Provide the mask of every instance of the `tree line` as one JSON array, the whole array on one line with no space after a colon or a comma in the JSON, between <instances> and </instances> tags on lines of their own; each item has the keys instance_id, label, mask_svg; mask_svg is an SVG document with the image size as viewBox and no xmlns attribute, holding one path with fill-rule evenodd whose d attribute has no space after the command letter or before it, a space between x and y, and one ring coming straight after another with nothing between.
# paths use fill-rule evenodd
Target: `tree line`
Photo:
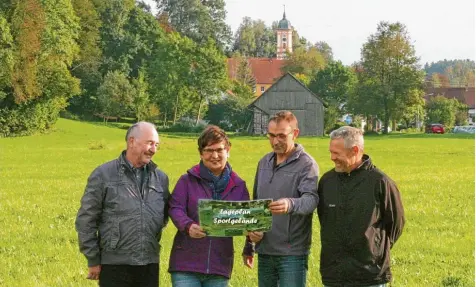
<instances>
[{"instance_id":1,"label":"tree line","mask_svg":"<svg viewBox=\"0 0 476 287\"><path fill-rule=\"evenodd\" d=\"M262 21L245 17L234 36L225 21L226 13L224 0L195 1L191 0L155 0L159 12L153 16L149 5L131 0L5 0L0 3L0 136L24 135L47 130L53 125L62 111L80 118L101 117L105 120L120 117L155 121L164 126L177 124L184 116L196 124L203 118L229 128L245 128L250 118L249 103L253 100L256 83L247 59L253 57L265 57L272 58L276 56L276 22L269 27ZM376 119L382 120L386 126L424 115L423 87L425 80L424 70L420 67L406 27L402 24L382 22L362 47L361 60L350 66L345 66L334 59L331 46L322 41L311 43L297 31L293 31L293 53L288 54L282 71L292 73L330 105L326 113L326 127L332 128L343 114L350 113L367 119L371 128ZM229 57L235 58L239 64L235 79L228 79L226 62Z\"/></svg>"}]
</instances>

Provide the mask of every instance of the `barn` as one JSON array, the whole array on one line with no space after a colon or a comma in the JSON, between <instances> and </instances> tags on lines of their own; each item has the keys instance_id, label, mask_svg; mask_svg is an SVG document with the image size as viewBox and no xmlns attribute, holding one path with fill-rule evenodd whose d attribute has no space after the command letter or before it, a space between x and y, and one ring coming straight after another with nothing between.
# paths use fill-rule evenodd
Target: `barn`
<instances>
[{"instance_id":1,"label":"barn","mask_svg":"<svg viewBox=\"0 0 476 287\"><path fill-rule=\"evenodd\" d=\"M287 110L293 113L297 117L300 133L300 135L309 136L322 136L324 132L324 108L326 105L323 101L290 73L286 73L259 97L248 106L253 112L253 117L248 131L252 134L265 134L267 130L268 121L271 116L282 110Z\"/></svg>"}]
</instances>

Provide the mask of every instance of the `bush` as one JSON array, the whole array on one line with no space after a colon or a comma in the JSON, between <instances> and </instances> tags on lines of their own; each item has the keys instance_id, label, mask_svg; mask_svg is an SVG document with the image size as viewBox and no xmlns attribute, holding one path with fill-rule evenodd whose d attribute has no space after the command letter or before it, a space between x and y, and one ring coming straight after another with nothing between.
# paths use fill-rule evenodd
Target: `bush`
<instances>
[{"instance_id":1,"label":"bush","mask_svg":"<svg viewBox=\"0 0 476 287\"><path fill-rule=\"evenodd\" d=\"M105 142L101 140L102 141L97 141L89 142L88 144L88 148L91 150L99 150L106 149L107 146Z\"/></svg>"},{"instance_id":2,"label":"bush","mask_svg":"<svg viewBox=\"0 0 476 287\"><path fill-rule=\"evenodd\" d=\"M326 131L327 134L329 134L333 131L343 126L347 126L348 125L344 122L340 121L338 122L336 122L334 126L331 128L327 130Z\"/></svg>"},{"instance_id":3,"label":"bush","mask_svg":"<svg viewBox=\"0 0 476 287\"><path fill-rule=\"evenodd\" d=\"M19 105L12 107L0 108L0 137L21 136L29 135L38 132L44 132L51 128L59 117L59 112L66 107L66 98L51 98L53 99L42 98L42 99Z\"/></svg>"},{"instance_id":4,"label":"bush","mask_svg":"<svg viewBox=\"0 0 476 287\"><path fill-rule=\"evenodd\" d=\"M182 119L182 120L176 123L176 124L164 129L162 129L162 131L167 132L175 132L194 133L201 133L203 130L207 125L207 123L203 121L200 121L196 126L194 121L189 119Z\"/></svg>"},{"instance_id":5,"label":"bush","mask_svg":"<svg viewBox=\"0 0 476 287\"><path fill-rule=\"evenodd\" d=\"M375 131L365 131L364 134L364 136L375 136L379 135L379 133Z\"/></svg>"},{"instance_id":6,"label":"bush","mask_svg":"<svg viewBox=\"0 0 476 287\"><path fill-rule=\"evenodd\" d=\"M65 111L60 112L60 117L65 119L69 119L78 121L82 119L81 118L80 116L73 113L68 110L63 110Z\"/></svg>"}]
</instances>

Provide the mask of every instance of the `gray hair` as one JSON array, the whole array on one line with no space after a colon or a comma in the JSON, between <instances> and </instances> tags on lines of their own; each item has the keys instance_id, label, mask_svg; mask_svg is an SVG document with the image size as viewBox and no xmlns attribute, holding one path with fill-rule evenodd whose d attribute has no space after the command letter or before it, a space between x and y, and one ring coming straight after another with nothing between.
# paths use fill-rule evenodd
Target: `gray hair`
<instances>
[{"instance_id":1,"label":"gray hair","mask_svg":"<svg viewBox=\"0 0 476 287\"><path fill-rule=\"evenodd\" d=\"M139 137L141 130L144 126L148 126L154 128L152 129L156 130L156 126L153 124L149 122L141 121L142 122L138 122L130 126L126 134L125 138L126 142L127 142L129 138L133 137L135 138Z\"/></svg>"},{"instance_id":2,"label":"gray hair","mask_svg":"<svg viewBox=\"0 0 476 287\"><path fill-rule=\"evenodd\" d=\"M340 138L344 139L344 147L347 148L352 148L353 146L357 146L362 152L364 148L364 142L363 133L360 129L348 126L343 126L331 132L330 137L332 140L335 139L340 139Z\"/></svg>"}]
</instances>

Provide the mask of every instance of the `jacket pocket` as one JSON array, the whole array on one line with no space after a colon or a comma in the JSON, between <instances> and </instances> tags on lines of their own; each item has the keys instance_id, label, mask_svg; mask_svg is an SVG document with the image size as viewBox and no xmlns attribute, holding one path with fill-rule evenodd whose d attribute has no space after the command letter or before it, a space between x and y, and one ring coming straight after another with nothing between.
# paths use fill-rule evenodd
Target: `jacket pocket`
<instances>
[{"instance_id":1,"label":"jacket pocket","mask_svg":"<svg viewBox=\"0 0 476 287\"><path fill-rule=\"evenodd\" d=\"M113 224L111 229L110 244L111 249L115 250L119 241L120 237L120 232L119 219L118 221L117 219L113 221Z\"/></svg>"},{"instance_id":2,"label":"jacket pocket","mask_svg":"<svg viewBox=\"0 0 476 287\"><path fill-rule=\"evenodd\" d=\"M149 185L149 192L147 202L147 210L150 217L154 224L155 233L160 232L164 224L165 203L164 198L164 193L161 187L153 185Z\"/></svg>"}]
</instances>

